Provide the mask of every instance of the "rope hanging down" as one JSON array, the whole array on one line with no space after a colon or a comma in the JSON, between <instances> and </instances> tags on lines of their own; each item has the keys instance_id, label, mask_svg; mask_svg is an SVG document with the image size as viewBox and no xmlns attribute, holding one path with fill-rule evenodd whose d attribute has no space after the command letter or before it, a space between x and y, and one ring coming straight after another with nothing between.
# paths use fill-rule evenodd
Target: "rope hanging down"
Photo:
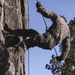
<instances>
[{"instance_id":1,"label":"rope hanging down","mask_svg":"<svg viewBox=\"0 0 75 75\"><path fill-rule=\"evenodd\" d=\"M30 51L28 49L28 75L30 75ZM28 6L28 27L29 29L30 22L29 11L29 2L27 0Z\"/></svg>"},{"instance_id":2,"label":"rope hanging down","mask_svg":"<svg viewBox=\"0 0 75 75\"><path fill-rule=\"evenodd\" d=\"M42 15L43 19L46 29L47 32L48 28L44 17Z\"/></svg>"}]
</instances>

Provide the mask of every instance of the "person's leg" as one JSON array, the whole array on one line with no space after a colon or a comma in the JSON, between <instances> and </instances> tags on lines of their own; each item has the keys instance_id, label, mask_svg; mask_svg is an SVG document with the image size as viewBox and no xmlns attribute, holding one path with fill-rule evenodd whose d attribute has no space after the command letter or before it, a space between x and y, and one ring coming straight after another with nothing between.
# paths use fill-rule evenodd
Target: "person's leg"
<instances>
[{"instance_id":1,"label":"person's leg","mask_svg":"<svg viewBox=\"0 0 75 75\"><path fill-rule=\"evenodd\" d=\"M70 50L70 34L68 34L68 35L62 42L62 50L61 55L56 58L58 61L61 61L66 59Z\"/></svg>"},{"instance_id":2,"label":"person's leg","mask_svg":"<svg viewBox=\"0 0 75 75\"><path fill-rule=\"evenodd\" d=\"M36 44L34 40L33 42L34 38L30 38L25 40L24 40L26 47L27 45L27 49L28 49L32 47L36 46Z\"/></svg>"},{"instance_id":3,"label":"person's leg","mask_svg":"<svg viewBox=\"0 0 75 75\"><path fill-rule=\"evenodd\" d=\"M50 47L50 42L49 44L50 39L49 41L48 38L44 35L39 35L41 34L37 35L34 37L30 38L26 40L25 41L26 44L28 49L32 47L38 46L39 47L45 49L50 49L48 50L52 49ZM52 43L53 43L53 42L52 41Z\"/></svg>"},{"instance_id":4,"label":"person's leg","mask_svg":"<svg viewBox=\"0 0 75 75\"><path fill-rule=\"evenodd\" d=\"M32 37L38 35L36 34L40 34L38 32L32 29L17 29L13 30L8 27L7 24L5 24L4 29L4 30L9 32L9 34L12 34L18 36L28 37Z\"/></svg>"}]
</instances>

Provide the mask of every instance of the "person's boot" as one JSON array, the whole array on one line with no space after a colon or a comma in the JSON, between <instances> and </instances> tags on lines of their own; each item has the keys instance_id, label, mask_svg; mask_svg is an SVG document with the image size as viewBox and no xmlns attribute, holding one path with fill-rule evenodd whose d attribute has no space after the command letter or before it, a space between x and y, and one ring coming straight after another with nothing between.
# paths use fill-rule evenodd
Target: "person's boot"
<instances>
[{"instance_id":1,"label":"person's boot","mask_svg":"<svg viewBox=\"0 0 75 75\"><path fill-rule=\"evenodd\" d=\"M39 34L37 31L33 29L29 29L28 32L29 37L33 37Z\"/></svg>"},{"instance_id":2,"label":"person's boot","mask_svg":"<svg viewBox=\"0 0 75 75\"><path fill-rule=\"evenodd\" d=\"M8 32L12 32L12 31L5 22L4 29L4 30Z\"/></svg>"},{"instance_id":3,"label":"person's boot","mask_svg":"<svg viewBox=\"0 0 75 75\"><path fill-rule=\"evenodd\" d=\"M12 31L5 22L4 29L3 31L2 29L2 32L5 38L8 34L9 36L12 32Z\"/></svg>"}]
</instances>

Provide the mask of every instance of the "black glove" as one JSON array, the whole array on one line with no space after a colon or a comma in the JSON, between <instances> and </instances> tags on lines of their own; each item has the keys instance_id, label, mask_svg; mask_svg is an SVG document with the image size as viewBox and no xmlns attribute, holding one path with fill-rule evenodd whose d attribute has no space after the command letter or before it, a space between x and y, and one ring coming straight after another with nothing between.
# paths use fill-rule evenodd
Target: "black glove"
<instances>
[{"instance_id":1,"label":"black glove","mask_svg":"<svg viewBox=\"0 0 75 75\"><path fill-rule=\"evenodd\" d=\"M56 59L58 61L62 61L64 59L60 56L57 56Z\"/></svg>"},{"instance_id":2,"label":"black glove","mask_svg":"<svg viewBox=\"0 0 75 75\"><path fill-rule=\"evenodd\" d=\"M36 8L40 8L38 7L42 6L40 2L37 2L36 4Z\"/></svg>"}]
</instances>

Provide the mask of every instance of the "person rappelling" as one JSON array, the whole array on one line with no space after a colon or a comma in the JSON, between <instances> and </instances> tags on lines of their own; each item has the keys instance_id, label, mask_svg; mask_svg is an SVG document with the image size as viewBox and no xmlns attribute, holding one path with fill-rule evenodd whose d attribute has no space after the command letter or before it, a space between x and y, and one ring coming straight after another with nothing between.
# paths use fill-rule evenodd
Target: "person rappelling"
<instances>
[{"instance_id":1,"label":"person rappelling","mask_svg":"<svg viewBox=\"0 0 75 75\"><path fill-rule=\"evenodd\" d=\"M39 34L36 30L30 29L25 29L27 30L23 29L17 29L13 30L7 27L9 26L5 25L4 29L10 33L8 34L15 34L13 35L18 36L31 37L25 40L24 41L28 49L32 47L33 47L37 46L46 50L51 50L57 45L60 43L62 43L62 51L61 55L56 57L57 60L60 61L66 59L68 54L70 50L70 31L65 17L57 14L51 11L46 10L41 4L42 3L38 2L36 4L37 12L38 12L43 16L49 19L53 22L51 26L47 29L45 33L41 34Z\"/></svg>"}]
</instances>

